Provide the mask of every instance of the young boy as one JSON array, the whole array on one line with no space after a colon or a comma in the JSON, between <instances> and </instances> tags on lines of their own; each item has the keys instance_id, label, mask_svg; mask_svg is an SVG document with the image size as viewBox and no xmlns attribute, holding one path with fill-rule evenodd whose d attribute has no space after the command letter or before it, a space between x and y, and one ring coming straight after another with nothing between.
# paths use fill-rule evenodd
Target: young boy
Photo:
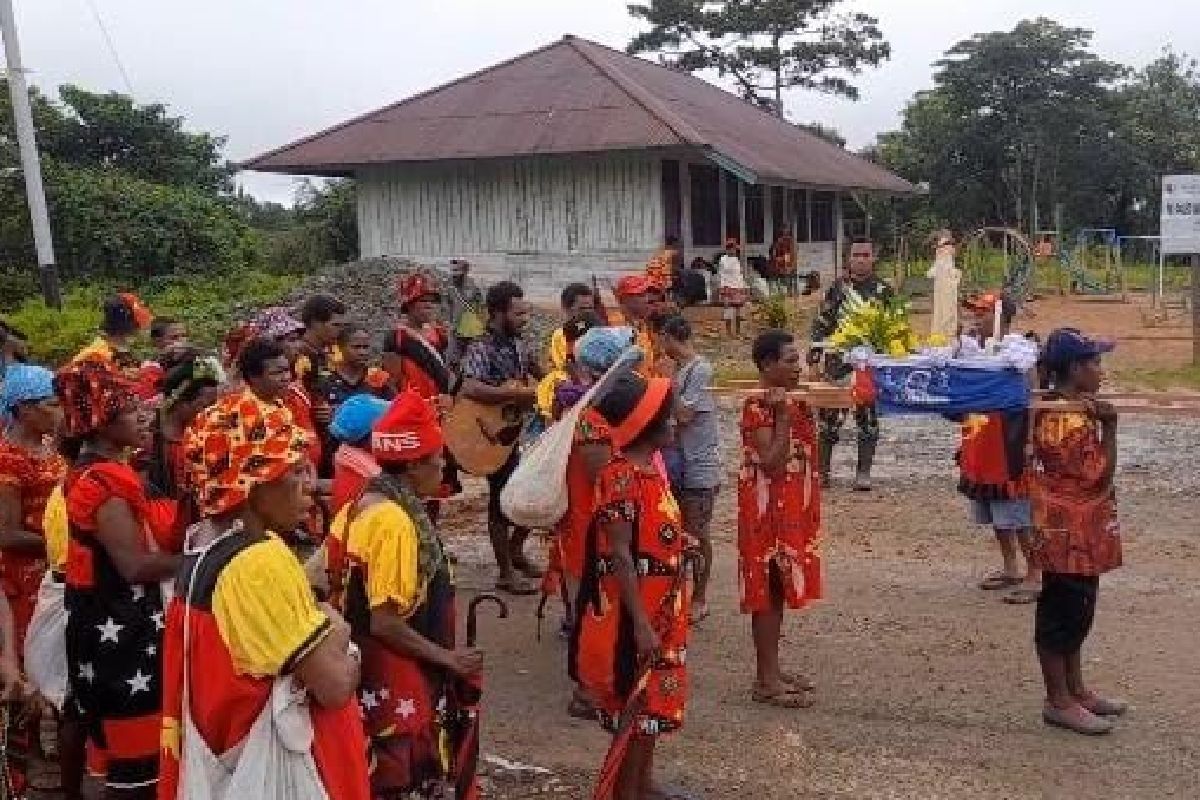
<instances>
[{"instance_id":1,"label":"young boy","mask_svg":"<svg viewBox=\"0 0 1200 800\"><path fill-rule=\"evenodd\" d=\"M751 698L756 702L787 708L804 708L813 704L812 685L806 678L784 672L780 667L779 644L784 608L799 609L824 596L820 552L821 485L816 456L816 430L810 409L803 403L786 396L799 385L804 362L792 334L779 330L766 330L755 339L752 353L765 396L746 399L741 420L743 459L739 482L738 541L742 612L750 614L758 668Z\"/></svg>"},{"instance_id":2,"label":"young boy","mask_svg":"<svg viewBox=\"0 0 1200 800\"><path fill-rule=\"evenodd\" d=\"M1028 435L1028 416L1024 410L1008 413L969 414L963 419L958 460L960 471L959 491L970 500L972 518L975 524L992 526L1001 553L1002 569L984 579L978 586L984 591L1013 590L1003 598L1007 604L1028 604L1037 601L1041 580L1040 571L1030 557L1032 521L1025 472L1025 447ZM1002 337L1007 333L1016 309L1006 300L988 293L966 304L967 309L975 314L967 334L976 337L981 345L991 336ZM995 303L1002 303L1000 332L995 331ZM1019 567L1018 548L1026 563L1024 573Z\"/></svg>"},{"instance_id":3,"label":"young boy","mask_svg":"<svg viewBox=\"0 0 1200 800\"><path fill-rule=\"evenodd\" d=\"M679 472L676 489L685 531L698 540L704 557L696 576L691 607L691 623L698 623L709 615L706 596L713 556L710 535L710 528L721 479L719 420L716 402L711 390L714 372L711 363L695 350L690 323L680 315L672 315L658 323L658 339L662 352L675 362L677 367L673 380L674 410L676 425L675 449L679 457Z\"/></svg>"},{"instance_id":4,"label":"young boy","mask_svg":"<svg viewBox=\"0 0 1200 800\"><path fill-rule=\"evenodd\" d=\"M1034 526L1034 557L1043 570L1043 587L1036 609L1035 641L1046 689L1043 717L1046 724L1089 735L1105 734L1113 729L1110 719L1126 712L1127 704L1101 697L1086 687L1082 674L1081 648L1093 624L1100 575L1123 565L1114 487L1117 458L1117 414L1111 405L1095 398L1102 381L1101 355L1112 350L1114 345L1088 338L1074 328L1056 329L1048 338L1043 357L1054 390L1049 398L1083 403L1083 411L1042 411L1036 415L1032 440L1035 467L1031 484Z\"/></svg>"}]
</instances>

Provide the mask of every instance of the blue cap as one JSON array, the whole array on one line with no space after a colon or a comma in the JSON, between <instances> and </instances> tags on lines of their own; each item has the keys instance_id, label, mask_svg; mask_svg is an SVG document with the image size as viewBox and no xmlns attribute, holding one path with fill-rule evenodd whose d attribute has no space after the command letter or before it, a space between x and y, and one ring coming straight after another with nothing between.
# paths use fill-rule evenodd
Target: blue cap
<instances>
[{"instance_id":1,"label":"blue cap","mask_svg":"<svg viewBox=\"0 0 1200 800\"><path fill-rule=\"evenodd\" d=\"M1115 342L1091 338L1074 328L1061 328L1052 332L1047 339L1043 352L1043 360L1050 367L1063 367L1075 362L1094 358L1114 350Z\"/></svg>"},{"instance_id":2,"label":"blue cap","mask_svg":"<svg viewBox=\"0 0 1200 800\"><path fill-rule=\"evenodd\" d=\"M390 406L389 402L368 394L356 394L347 399L339 406L334 414L329 427L330 435L343 443L354 443L369 437L376 422L380 419Z\"/></svg>"}]
</instances>

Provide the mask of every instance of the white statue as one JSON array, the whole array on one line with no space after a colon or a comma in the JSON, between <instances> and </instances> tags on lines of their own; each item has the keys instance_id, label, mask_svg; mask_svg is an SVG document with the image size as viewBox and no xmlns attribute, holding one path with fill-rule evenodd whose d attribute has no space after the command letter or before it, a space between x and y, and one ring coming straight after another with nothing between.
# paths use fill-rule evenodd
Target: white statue
<instances>
[{"instance_id":1,"label":"white statue","mask_svg":"<svg viewBox=\"0 0 1200 800\"><path fill-rule=\"evenodd\" d=\"M958 316L959 288L963 274L955 265L956 246L950 231L942 231L937 234L934 264L927 273L927 277L933 280L931 336L939 336L946 342L953 342L958 333Z\"/></svg>"}]
</instances>

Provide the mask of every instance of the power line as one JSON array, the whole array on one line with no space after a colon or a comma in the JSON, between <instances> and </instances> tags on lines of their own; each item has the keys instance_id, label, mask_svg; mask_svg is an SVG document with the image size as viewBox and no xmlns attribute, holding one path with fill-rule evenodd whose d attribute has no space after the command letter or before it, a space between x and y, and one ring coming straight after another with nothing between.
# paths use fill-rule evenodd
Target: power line
<instances>
[{"instance_id":1,"label":"power line","mask_svg":"<svg viewBox=\"0 0 1200 800\"><path fill-rule=\"evenodd\" d=\"M105 41L110 54L118 69L124 82L127 92L130 96L134 96L134 90L128 73L118 53L113 40L103 20L98 8L93 0L86 0L88 5Z\"/></svg>"}]
</instances>

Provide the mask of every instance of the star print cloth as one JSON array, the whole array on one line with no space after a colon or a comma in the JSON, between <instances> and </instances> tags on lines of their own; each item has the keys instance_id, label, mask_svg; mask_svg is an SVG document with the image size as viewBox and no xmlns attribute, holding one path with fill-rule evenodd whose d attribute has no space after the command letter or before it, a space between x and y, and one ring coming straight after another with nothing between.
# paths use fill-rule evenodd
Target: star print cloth
<instances>
[{"instance_id":1,"label":"star print cloth","mask_svg":"<svg viewBox=\"0 0 1200 800\"><path fill-rule=\"evenodd\" d=\"M151 505L139 476L126 464L104 461L89 461L84 458L68 473L64 488L69 526L65 603L69 615L66 628L68 680L72 703L92 744L108 758L107 784L113 787L154 785L158 775L158 733L160 726L161 637L165 623L161 590L157 583L131 584L121 577L109 552L96 535L98 510L111 499L123 501L147 533L142 546L148 551L155 549L146 519Z\"/></svg>"},{"instance_id":2,"label":"star print cloth","mask_svg":"<svg viewBox=\"0 0 1200 800\"><path fill-rule=\"evenodd\" d=\"M161 735L162 770L158 796L164 800L176 800L186 763L180 761L189 751L184 742L183 685L185 668L190 669L189 712L193 729L211 753L222 758L246 739L270 698L277 677L287 675L330 634L331 622L318 608L300 563L282 541L273 536L258 540L241 532L218 538L203 554L192 550L186 553L168 612L164 641L163 720ZM352 700L339 708L324 708L312 702L309 707L313 731L312 754L323 788L330 799L365 800L369 797L364 735L357 705ZM185 623L190 627L187 656L184 651Z\"/></svg>"},{"instance_id":3,"label":"star print cloth","mask_svg":"<svg viewBox=\"0 0 1200 800\"><path fill-rule=\"evenodd\" d=\"M644 469L616 454L597 477L595 514L589 532L569 658L571 676L582 684L597 703L601 724L612 731L638 677L637 650L630 612L622 605L609 533L610 526L623 523L633 526L631 549L636 568L641 602L663 644L647 682L645 707L634 724L641 735L658 735L682 728L687 694L686 656L688 592L675 590L675 578L682 567L684 539L678 506L663 476L654 468Z\"/></svg>"},{"instance_id":4,"label":"star print cloth","mask_svg":"<svg viewBox=\"0 0 1200 800\"><path fill-rule=\"evenodd\" d=\"M804 608L810 601L824 597L820 550L821 536L821 490L816 461L816 432L811 413L805 404L789 400L790 432L790 454L782 474L770 475L764 470L754 441L756 431L774 429L774 411L763 401L751 397L745 404L740 425L743 455L738 484L738 546L741 608L743 613L753 614L768 611L771 605L770 591L773 571L778 573L785 605L792 609Z\"/></svg>"},{"instance_id":5,"label":"star print cloth","mask_svg":"<svg viewBox=\"0 0 1200 800\"><path fill-rule=\"evenodd\" d=\"M440 797L453 769L448 744L461 720L450 696L446 673L425 663L399 655L369 633L371 611L386 609L400 617L418 634L444 648L455 648L455 619L454 588L441 545L428 522L413 517L426 513L418 500L400 498L387 482L376 478L367 491L392 498L363 508L356 502L343 509L333 523L327 542L332 601L349 623L362 650L360 700L374 764L371 783L375 798Z\"/></svg>"}]
</instances>

